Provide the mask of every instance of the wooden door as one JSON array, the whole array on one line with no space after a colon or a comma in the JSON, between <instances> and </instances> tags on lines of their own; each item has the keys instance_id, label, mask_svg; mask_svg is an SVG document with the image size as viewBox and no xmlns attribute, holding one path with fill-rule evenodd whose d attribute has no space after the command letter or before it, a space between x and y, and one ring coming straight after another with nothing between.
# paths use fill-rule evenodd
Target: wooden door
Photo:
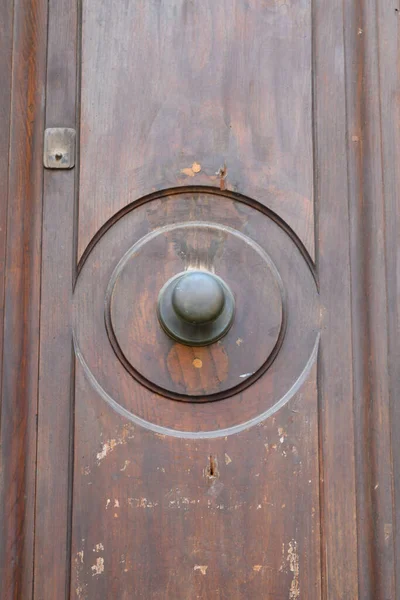
<instances>
[{"instance_id":1,"label":"wooden door","mask_svg":"<svg viewBox=\"0 0 400 600\"><path fill-rule=\"evenodd\" d=\"M4 193L0 209L2 271L0 300L2 313L1 532L2 599L268 599L393 600L400 597L399 532L395 530L400 491L397 431L400 424L398 363L398 163L399 157L398 8L395 2L316 0L153 0L111 1L19 0L1 8L1 182ZM220 339L206 346L179 342L164 331L157 310L160 290L176 276L204 272L234 297L234 315ZM75 129L75 161L62 140L49 153L42 143L50 128ZM198 336L208 327L193 325Z\"/></svg>"}]
</instances>

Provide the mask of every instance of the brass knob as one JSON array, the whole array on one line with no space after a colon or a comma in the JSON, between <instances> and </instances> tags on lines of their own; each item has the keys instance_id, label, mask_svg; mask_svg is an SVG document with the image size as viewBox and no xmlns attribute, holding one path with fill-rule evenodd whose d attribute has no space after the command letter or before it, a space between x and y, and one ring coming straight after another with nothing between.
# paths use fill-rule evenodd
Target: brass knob
<instances>
[{"instance_id":1,"label":"brass knob","mask_svg":"<svg viewBox=\"0 0 400 600\"><path fill-rule=\"evenodd\" d=\"M161 325L167 334L174 339L184 344L196 346L207 345L216 341L226 334L232 323L234 315L235 304L233 295L226 283L219 277L212 273L204 271L188 271L171 278L160 291L158 303L158 314Z\"/></svg>"}]
</instances>

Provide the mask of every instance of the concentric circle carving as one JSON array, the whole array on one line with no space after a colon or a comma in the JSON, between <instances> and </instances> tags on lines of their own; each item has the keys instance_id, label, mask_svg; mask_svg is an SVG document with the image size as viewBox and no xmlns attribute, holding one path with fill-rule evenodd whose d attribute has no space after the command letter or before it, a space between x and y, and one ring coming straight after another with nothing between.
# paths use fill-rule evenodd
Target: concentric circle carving
<instances>
[{"instance_id":1,"label":"concentric circle carving","mask_svg":"<svg viewBox=\"0 0 400 600\"><path fill-rule=\"evenodd\" d=\"M110 405L128 418L155 431L191 437L226 435L263 419L283 405L300 385L315 358L318 336L318 296L311 262L301 243L285 224L261 205L244 197L208 188L169 191L134 203L104 226L88 249L81 264L74 295L74 336L76 353L89 381ZM235 319L227 334L220 340L208 346L192 347L177 343L165 333L157 317L157 296L165 282L188 269L203 269L215 274L227 283L235 298Z\"/></svg>"},{"instance_id":2,"label":"concentric circle carving","mask_svg":"<svg viewBox=\"0 0 400 600\"><path fill-rule=\"evenodd\" d=\"M148 234L131 247L116 267L111 277L106 294L106 322L111 343L117 355L128 371L145 385L166 396L187 401L207 401L228 396L238 386L243 389L255 381L267 368L278 350L284 335L284 289L277 270L264 250L248 237L230 227L199 221L164 226ZM165 282L187 269L200 267L212 271L226 281L234 294L236 307L235 319L228 333L213 347L202 349L200 359L196 362L200 350L173 341L160 326L157 316L157 303L159 292ZM246 332L251 332L251 341L244 352L240 347ZM240 257L240 267L233 257Z\"/></svg>"}]
</instances>

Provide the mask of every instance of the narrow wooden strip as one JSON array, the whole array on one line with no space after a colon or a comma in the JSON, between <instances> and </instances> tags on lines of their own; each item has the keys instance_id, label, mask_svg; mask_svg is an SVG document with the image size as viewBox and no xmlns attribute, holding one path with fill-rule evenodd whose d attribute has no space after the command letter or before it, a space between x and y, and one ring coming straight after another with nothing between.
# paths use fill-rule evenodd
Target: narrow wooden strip
<instances>
[{"instance_id":1,"label":"narrow wooden strip","mask_svg":"<svg viewBox=\"0 0 400 600\"><path fill-rule=\"evenodd\" d=\"M394 596L400 598L400 454L398 450L398 443L400 427L400 339L399 335L400 325L400 267L399 242L400 220L400 125L400 55L399 51L400 33L400 7L396 3L392 6L377 1L378 45L379 57L380 97L383 181L385 196L384 200L385 206L386 278L388 313L389 382L391 434L391 450L393 477L393 499L394 503L393 526L395 587Z\"/></svg>"},{"instance_id":2,"label":"narrow wooden strip","mask_svg":"<svg viewBox=\"0 0 400 600\"><path fill-rule=\"evenodd\" d=\"M374 0L364 0L354 5L348 4L345 17L348 124L349 149L348 153L350 206L354 388L355 416L359 571L360 597L368 599L394 598L394 566L390 422L388 355L388 305L385 254L385 180L390 179L393 166L384 174L381 126L390 118L389 113L381 111L381 90L379 38L377 11L378 3ZM392 61L397 57L392 47ZM395 213L389 203L387 211ZM391 270L395 268L392 260L389 266ZM395 309L390 302L389 311ZM392 19L397 18L393 10Z\"/></svg>"},{"instance_id":3,"label":"narrow wooden strip","mask_svg":"<svg viewBox=\"0 0 400 600\"><path fill-rule=\"evenodd\" d=\"M72 484L71 457L73 446L73 380L71 328L70 313L73 283L75 178L76 169L70 170L45 170L44 179L43 238L42 267L42 300L40 350L40 373L38 439L37 522L35 576L35 598L69 598L70 550L69 544L71 509L70 489ZM51 0L49 4L49 26L46 115L46 127L75 127L77 27L77 3L57 0Z\"/></svg>"},{"instance_id":4,"label":"narrow wooden strip","mask_svg":"<svg viewBox=\"0 0 400 600\"><path fill-rule=\"evenodd\" d=\"M4 301L5 265L7 231L8 181L9 157L9 140L11 110L12 58L13 28L13 2L3 3L0 7L0 70L2 81L0 88L0 131L3 133L0 137L0 184L4 194L0 203L0 365L2 361L3 347ZM0 368L0 390L1 384L2 373ZM0 408L1 406L1 394L0 396Z\"/></svg>"},{"instance_id":5,"label":"narrow wooden strip","mask_svg":"<svg viewBox=\"0 0 400 600\"><path fill-rule=\"evenodd\" d=\"M328 0L320 0L314 3L314 84L315 98L314 107L315 131L316 183L318 263L321 301L321 342L319 362L321 501L322 540L321 545L323 572L322 598L327 599L358 599L356 508L352 374L350 261L349 250L349 222L347 180L345 82L343 24L343 2Z\"/></svg>"},{"instance_id":6,"label":"narrow wooden strip","mask_svg":"<svg viewBox=\"0 0 400 600\"><path fill-rule=\"evenodd\" d=\"M0 536L1 592L4 598L29 599L32 594L36 444L37 381L38 367L42 183L42 147L44 116L44 89L46 62L47 1L42 0L17 0L14 7L14 21L10 140L9 161L7 243L5 270L4 339L0 460L1 526Z\"/></svg>"}]
</instances>

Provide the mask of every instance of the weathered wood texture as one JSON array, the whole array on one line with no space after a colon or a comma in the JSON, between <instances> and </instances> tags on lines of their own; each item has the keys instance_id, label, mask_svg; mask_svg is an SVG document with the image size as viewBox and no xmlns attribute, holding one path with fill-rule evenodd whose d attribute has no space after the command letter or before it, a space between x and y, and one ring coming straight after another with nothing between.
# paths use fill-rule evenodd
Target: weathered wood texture
<instances>
[{"instance_id":1,"label":"weathered wood texture","mask_svg":"<svg viewBox=\"0 0 400 600\"><path fill-rule=\"evenodd\" d=\"M395 366L396 351L392 341L389 347L390 325L398 330L398 301L393 294L398 268L393 260L393 252L398 252L398 233L394 233L393 224L397 224L396 196L399 192L396 164L396 146L392 131L398 131L398 108L392 103L396 93L387 63L387 52L397 38L398 15L393 4L383 12L380 3L365 1L348 8L346 13L347 83L348 154L350 213L354 390L357 478L358 545L360 598L395 598L395 557L393 531L395 518L392 492L395 482L393 478L390 393L396 407L396 368L398 381L399 363ZM390 349L394 354L389 362ZM389 378L389 364L393 372Z\"/></svg>"},{"instance_id":2,"label":"weathered wood texture","mask_svg":"<svg viewBox=\"0 0 400 600\"><path fill-rule=\"evenodd\" d=\"M75 171L44 170L43 234L42 250L43 268L41 301L40 362L38 443L37 458L39 467L37 475L36 530L46 534L36 536L35 554L41 559L35 562L34 598L68 598L70 579L69 573L73 436L73 381L74 377L71 324L71 302L74 277L75 246L73 221L76 213L75 202ZM76 62L78 44L78 4L62 0L50 0L49 12L45 127L59 126L76 128L77 69Z\"/></svg>"},{"instance_id":3,"label":"weathered wood texture","mask_svg":"<svg viewBox=\"0 0 400 600\"><path fill-rule=\"evenodd\" d=\"M1 135L0 140L0 173L2 196L0 215L2 232L0 251L3 257L1 296L4 289L3 317L4 321L3 338L1 428L0 538L1 596L8 599L30 598L32 593L36 443L40 293L42 190L42 146L44 117L47 2L40 0L22 0L11 3L3 3L0 9L2 82L0 96ZM7 211L6 228L3 220Z\"/></svg>"},{"instance_id":4,"label":"weathered wood texture","mask_svg":"<svg viewBox=\"0 0 400 600\"><path fill-rule=\"evenodd\" d=\"M344 6L338 2L315 2L314 27L315 76L314 85L315 169L317 220L317 268L320 280L321 314L321 341L318 370L319 384L320 484L322 575L322 598L358 598L355 466L351 330L351 287L350 270L348 190L347 186L346 135L345 61L343 31Z\"/></svg>"},{"instance_id":5,"label":"weathered wood texture","mask_svg":"<svg viewBox=\"0 0 400 600\"><path fill-rule=\"evenodd\" d=\"M117 11L107 2L83 3L81 170L81 201L79 207L79 257L95 233L115 212L138 198L159 189L185 185L214 185L244 193L274 210L292 226L312 255L314 251L311 81L311 0L282 2L254 0L190 2L179 0L162 3L140 0L121 5ZM194 163L202 168L198 171L191 168Z\"/></svg>"},{"instance_id":6,"label":"weathered wood texture","mask_svg":"<svg viewBox=\"0 0 400 600\"><path fill-rule=\"evenodd\" d=\"M1 452L1 597L30 599L76 598L233 599L386 600L400 598L400 515L400 461L396 447L400 424L399 265L399 117L398 31L400 6L373 0L345 3L338 0L243 0L195 3L190 1L82 2L16 0L15 6L2 6L0 64L6 85L0 89L0 125L11 135L0 138L0 181L9 198L0 207L0 256L0 311L4 297L3 324ZM226 277L239 302L234 336L211 348L195 350L172 343L158 327L155 312L158 287L200 253L207 266ZM286 327L274 361L260 374L251 370L265 359L263 332L256 311L268 310L269 291L254 281L262 277L266 252L281 276ZM77 127L78 153L75 170L41 172L43 127ZM115 294L115 340L106 326L105 290L126 251L132 259ZM197 221L187 236L176 226ZM251 385L238 384L238 374L250 377ZM37 462L35 541L34 532L36 452ZM147 235L137 251L129 250Z\"/></svg>"}]
</instances>

